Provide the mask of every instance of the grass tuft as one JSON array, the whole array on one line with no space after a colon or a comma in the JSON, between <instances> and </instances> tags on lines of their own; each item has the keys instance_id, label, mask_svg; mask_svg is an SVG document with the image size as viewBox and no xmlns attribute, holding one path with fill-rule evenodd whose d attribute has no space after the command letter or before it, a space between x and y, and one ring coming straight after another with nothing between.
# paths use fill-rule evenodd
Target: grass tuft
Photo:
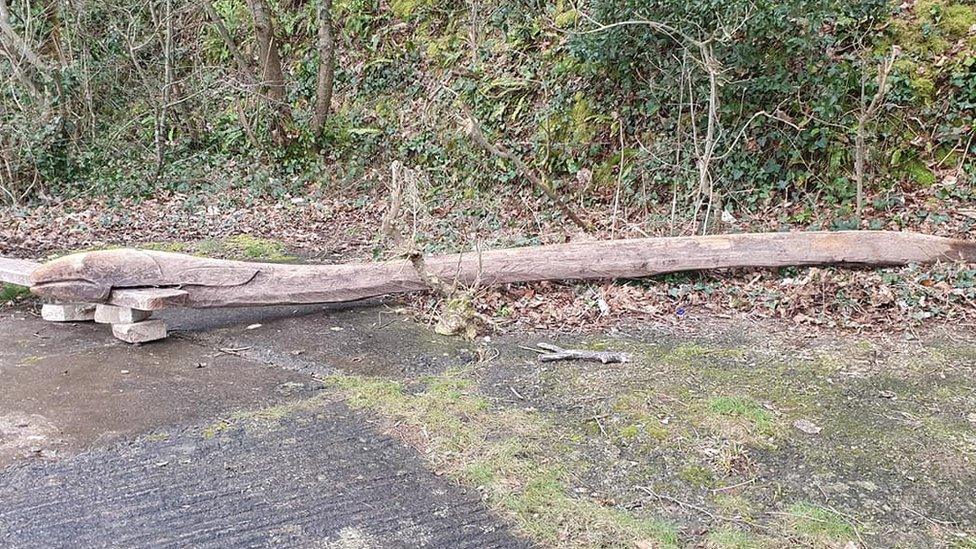
<instances>
[{"instance_id":1,"label":"grass tuft","mask_svg":"<svg viewBox=\"0 0 976 549\"><path fill-rule=\"evenodd\" d=\"M757 540L748 532L730 527L723 527L708 534L705 546L709 549L753 549L761 546Z\"/></svg>"},{"instance_id":2,"label":"grass tuft","mask_svg":"<svg viewBox=\"0 0 976 549\"><path fill-rule=\"evenodd\" d=\"M737 397L723 396L714 398L709 401L709 408L713 413L730 418L744 420L749 423L759 432L765 434L771 432L774 418L770 412L761 407L759 403L747 397Z\"/></svg>"},{"instance_id":3,"label":"grass tuft","mask_svg":"<svg viewBox=\"0 0 976 549\"><path fill-rule=\"evenodd\" d=\"M7 283L2 283L0 286L0 304L18 300L30 294L28 287L19 286Z\"/></svg>"},{"instance_id":4,"label":"grass tuft","mask_svg":"<svg viewBox=\"0 0 976 549\"><path fill-rule=\"evenodd\" d=\"M838 541L849 540L854 537L854 530L850 523L840 515L825 508L806 502L798 502L789 507L790 523L791 527L799 534L816 540L829 541Z\"/></svg>"}]
</instances>

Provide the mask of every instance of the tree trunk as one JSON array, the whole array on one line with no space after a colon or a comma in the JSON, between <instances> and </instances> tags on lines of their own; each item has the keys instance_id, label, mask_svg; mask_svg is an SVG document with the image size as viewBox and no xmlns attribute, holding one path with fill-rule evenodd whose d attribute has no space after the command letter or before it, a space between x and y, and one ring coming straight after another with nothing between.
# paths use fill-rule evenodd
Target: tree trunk
<instances>
[{"instance_id":1,"label":"tree trunk","mask_svg":"<svg viewBox=\"0 0 976 549\"><path fill-rule=\"evenodd\" d=\"M257 80L248 61L244 57L233 38L230 34L223 22L220 16L213 7L210 1L206 1L202 4L204 10L213 23L218 34L225 44L238 67L241 76L247 84L253 85Z\"/></svg>"},{"instance_id":2,"label":"tree trunk","mask_svg":"<svg viewBox=\"0 0 976 549\"><path fill-rule=\"evenodd\" d=\"M252 263L211 259L154 251L124 250L97 251L71 255L46 263L30 275L31 291L43 297L70 302L105 302L117 290L137 288L177 288L187 293L186 307L215 307L339 302L430 289L429 277L450 283L493 285L550 280L634 278L674 272L723 268L802 266L841 264L880 266L951 260L976 261L976 243L913 233L870 231L840 232L770 233L639 239L560 244L431 257L424 260L424 275L407 260L337 265L301 265Z\"/></svg>"},{"instance_id":3,"label":"tree trunk","mask_svg":"<svg viewBox=\"0 0 976 549\"><path fill-rule=\"evenodd\" d=\"M334 79L335 48L331 17L332 0L319 0L318 19L319 23L318 40L319 65L317 82L316 99L312 124L312 132L314 137L318 138L330 112L331 102L333 93Z\"/></svg>"},{"instance_id":4,"label":"tree trunk","mask_svg":"<svg viewBox=\"0 0 976 549\"><path fill-rule=\"evenodd\" d=\"M275 113L272 130L273 139L278 146L283 146L289 143L290 139L287 133L287 128L291 125L292 119L291 110L287 98L285 83L277 41L268 7L265 0L246 0L252 12L254 25L261 86L270 107Z\"/></svg>"},{"instance_id":5,"label":"tree trunk","mask_svg":"<svg viewBox=\"0 0 976 549\"><path fill-rule=\"evenodd\" d=\"M157 115L155 128L156 166L156 179L158 180L162 174L165 162L166 145L169 131L167 122L167 118L170 104L173 81L173 35L172 0L164 0L164 13L165 23L163 43L164 71L159 110Z\"/></svg>"}]
</instances>

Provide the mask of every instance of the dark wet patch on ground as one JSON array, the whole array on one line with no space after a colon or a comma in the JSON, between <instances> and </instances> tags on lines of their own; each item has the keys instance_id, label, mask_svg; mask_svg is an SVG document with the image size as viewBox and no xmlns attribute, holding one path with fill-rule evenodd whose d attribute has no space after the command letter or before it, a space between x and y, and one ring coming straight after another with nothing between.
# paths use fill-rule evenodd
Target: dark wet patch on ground
<instances>
[{"instance_id":1,"label":"dark wet patch on ground","mask_svg":"<svg viewBox=\"0 0 976 549\"><path fill-rule=\"evenodd\" d=\"M260 364L176 338L159 345L132 346L113 339L104 325L46 323L20 310L0 315L0 380L4 389L0 393L0 467L14 460L32 457L52 458L72 454L99 444L110 443L170 425L189 422L242 407L267 405L316 392L322 384L298 374Z\"/></svg>"},{"instance_id":2,"label":"dark wet patch on ground","mask_svg":"<svg viewBox=\"0 0 976 549\"><path fill-rule=\"evenodd\" d=\"M445 338L413 322L377 301L355 304L319 306L205 310L201 311L181 310L164 313L163 318L171 318L171 326L188 339L216 347L235 350L237 354L263 362L318 375L325 375L340 372L363 375L405 378L441 372L452 366L473 360L475 345L461 340Z\"/></svg>"}]
</instances>

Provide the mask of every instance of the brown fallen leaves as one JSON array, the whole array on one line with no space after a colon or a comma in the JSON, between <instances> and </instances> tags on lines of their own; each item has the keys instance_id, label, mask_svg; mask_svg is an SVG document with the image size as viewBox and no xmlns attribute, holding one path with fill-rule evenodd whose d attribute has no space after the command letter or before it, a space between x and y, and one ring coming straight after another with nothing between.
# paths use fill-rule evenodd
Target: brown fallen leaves
<instances>
[{"instance_id":1,"label":"brown fallen leaves","mask_svg":"<svg viewBox=\"0 0 976 549\"><path fill-rule=\"evenodd\" d=\"M496 288L478 288L473 292L471 313L502 330L592 331L623 323L652 322L679 326L710 318L778 319L809 328L837 328L867 331L903 331L928 324L976 325L976 266L945 264L928 267L910 267L874 270L819 268L727 271L664 276L646 280L593 283L560 282L513 285ZM52 253L111 246L190 242L244 234L285 243L289 251L311 262L335 262L386 258L391 253L376 238L387 197L359 189L353 196L322 191L314 195L277 200L253 199L244 188L203 196L169 195L146 200L125 200L111 205L104 199L74 200L22 209L0 208L0 255L41 259ZM473 248L472 237L484 248L558 242L586 238L609 238L609 228L599 206L586 210L597 229L593 235L574 234L537 198L502 191L488 210L497 224L491 231L473 222L482 214L467 214L467 202L456 196L424 197L435 206L416 228L428 253ZM867 210L878 227L973 239L976 234L971 206L957 200L935 200L935 188L903 195L903 206L886 213ZM665 204L660 211L622 211L615 234L619 238L670 234L667 223L637 222L641 219L667 219ZM782 230L781 220L800 214L800 205L786 205L778 209L739 217L726 231ZM429 295L401 297L417 317L432 319L439 298Z\"/></svg>"},{"instance_id":2,"label":"brown fallen leaves","mask_svg":"<svg viewBox=\"0 0 976 549\"><path fill-rule=\"evenodd\" d=\"M695 324L706 318L738 317L753 320L775 319L784 320L794 325L864 331L901 331L932 325L976 326L976 265L941 264L925 268L914 266L876 270L816 268L769 270L747 270L665 276L648 280L593 283L557 283L547 282L482 289L475 301L475 308L501 330L579 332L602 330L615 325L649 321L671 325ZM404 297L422 317L425 311L432 310L431 296Z\"/></svg>"}]
</instances>

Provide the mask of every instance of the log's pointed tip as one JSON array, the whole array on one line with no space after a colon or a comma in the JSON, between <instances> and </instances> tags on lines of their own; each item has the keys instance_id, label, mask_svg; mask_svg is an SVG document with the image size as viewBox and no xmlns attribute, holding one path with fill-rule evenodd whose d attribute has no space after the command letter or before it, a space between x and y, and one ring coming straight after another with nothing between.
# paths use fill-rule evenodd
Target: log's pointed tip
<instances>
[{"instance_id":1,"label":"log's pointed tip","mask_svg":"<svg viewBox=\"0 0 976 549\"><path fill-rule=\"evenodd\" d=\"M961 240L957 240L950 247L950 256L967 262L976 263L976 242Z\"/></svg>"}]
</instances>

